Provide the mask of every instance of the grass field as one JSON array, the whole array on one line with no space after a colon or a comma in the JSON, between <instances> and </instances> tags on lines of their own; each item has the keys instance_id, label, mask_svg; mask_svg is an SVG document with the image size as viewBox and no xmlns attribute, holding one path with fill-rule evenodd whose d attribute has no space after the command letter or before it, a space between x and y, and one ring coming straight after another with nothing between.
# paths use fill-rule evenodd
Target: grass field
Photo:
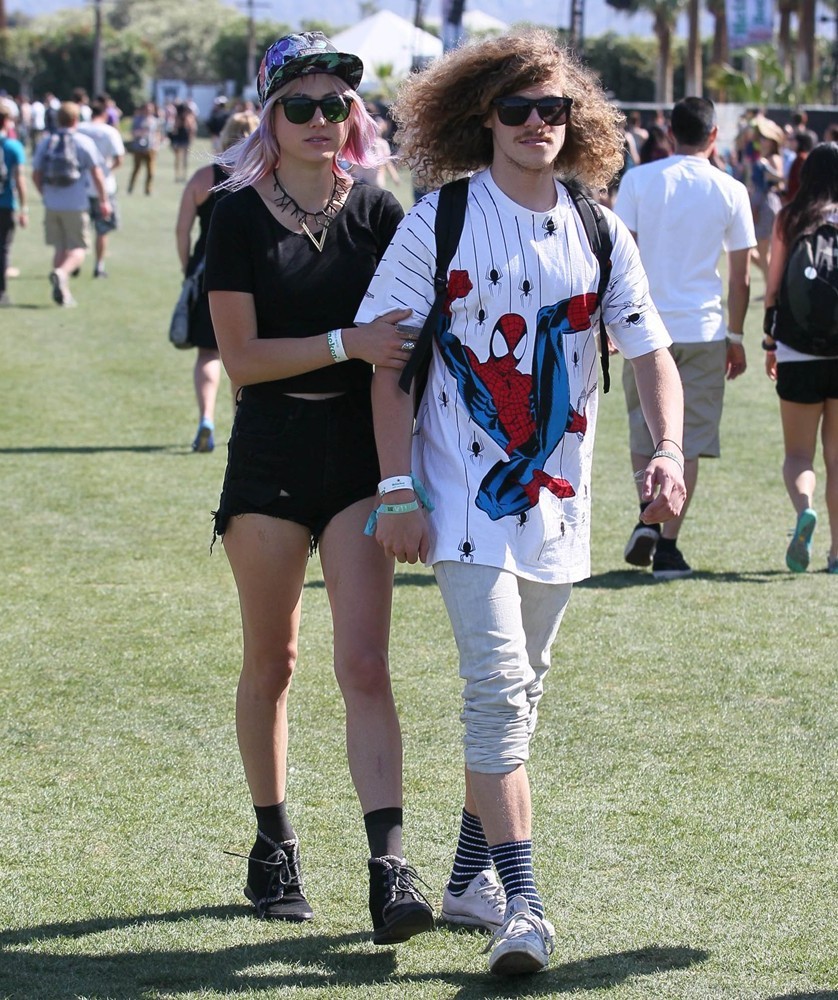
<instances>
[{"instance_id":1,"label":"grass field","mask_svg":"<svg viewBox=\"0 0 838 1000\"><path fill-rule=\"evenodd\" d=\"M341 702L331 673L329 615L318 562L311 562L306 589L300 665L291 704L292 747L289 798L317 920L311 927L277 926L250 918L241 894L246 864L222 852L249 849L253 821L235 742L232 706L241 650L237 598L222 548L207 551L226 453L191 454L196 418L191 382L192 354L171 349L165 333L179 283L173 233L178 194L167 149L154 196L121 195L123 229L111 238L110 278L93 282L91 261L72 287L80 306L66 311L52 305L36 197L30 231L18 231L12 258L23 274L9 285L16 308L0 311L0 472L5 503L0 646L2 837L0 848L0 997L18 1000L155 1000L232 997L325 1000L606 996L611 1000L789 1000L838 998L838 759L837 748L838 583L823 573L826 528L819 528L812 573L792 577L782 562L793 517L780 479L781 441L775 393L761 371L761 302L753 305L746 332L751 370L728 389L721 460L702 465L698 496L682 535L682 548L697 572L692 579L659 585L621 560L636 514L620 383L603 402L595 468L593 578L577 588L557 643L530 769L534 787L537 875L559 935L551 969L532 980L497 982L487 975L482 936L442 928L393 949L370 944L364 832L343 753ZM438 906L453 851L462 792L455 649L431 572L409 566L398 572L391 662L405 737L407 848ZM225 396L218 410L218 439L225 442L232 413ZM824 515L822 477L815 505Z\"/></svg>"}]
</instances>

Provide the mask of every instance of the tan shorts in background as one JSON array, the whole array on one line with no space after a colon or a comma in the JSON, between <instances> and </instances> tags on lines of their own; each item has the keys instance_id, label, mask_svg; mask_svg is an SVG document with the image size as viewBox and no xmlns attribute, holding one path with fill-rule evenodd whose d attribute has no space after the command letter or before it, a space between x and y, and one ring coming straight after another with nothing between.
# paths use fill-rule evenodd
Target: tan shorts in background
<instances>
[{"instance_id":1,"label":"tan shorts in background","mask_svg":"<svg viewBox=\"0 0 838 1000\"><path fill-rule=\"evenodd\" d=\"M45 209L45 242L57 250L71 250L81 248L86 250L90 248L90 229L89 216L86 211L64 211Z\"/></svg>"},{"instance_id":2,"label":"tan shorts in background","mask_svg":"<svg viewBox=\"0 0 838 1000\"><path fill-rule=\"evenodd\" d=\"M686 458L718 457L720 453L719 429L722 415L727 349L725 340L710 342L673 344L669 349L676 363L682 381L684 396L684 454ZM623 367L623 383L629 420L630 447L632 452L649 457L654 453L656 443L651 438L642 412L630 361L625 360Z\"/></svg>"}]
</instances>

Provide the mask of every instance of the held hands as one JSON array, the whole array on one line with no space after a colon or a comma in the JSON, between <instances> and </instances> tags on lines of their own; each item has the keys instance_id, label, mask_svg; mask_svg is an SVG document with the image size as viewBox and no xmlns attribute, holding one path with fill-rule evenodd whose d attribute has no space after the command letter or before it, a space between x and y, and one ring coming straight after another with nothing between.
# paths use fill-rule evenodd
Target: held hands
<instances>
[{"instance_id":1,"label":"held hands","mask_svg":"<svg viewBox=\"0 0 838 1000\"><path fill-rule=\"evenodd\" d=\"M404 368L412 349L413 339L396 329L396 324L406 321L413 312L409 309L394 309L378 317L370 323L344 329L342 339L347 355L351 358L357 358L377 366L400 370ZM411 348L405 348L406 344L411 344Z\"/></svg>"},{"instance_id":2,"label":"held hands","mask_svg":"<svg viewBox=\"0 0 838 1000\"><path fill-rule=\"evenodd\" d=\"M387 555L395 558L398 562L414 564L418 561L424 562L428 552L429 540L424 510L420 508L408 513L392 514L380 513L376 525L375 538ZM387 503L397 504L408 503L416 499L412 491L404 490L386 494Z\"/></svg>"}]
</instances>

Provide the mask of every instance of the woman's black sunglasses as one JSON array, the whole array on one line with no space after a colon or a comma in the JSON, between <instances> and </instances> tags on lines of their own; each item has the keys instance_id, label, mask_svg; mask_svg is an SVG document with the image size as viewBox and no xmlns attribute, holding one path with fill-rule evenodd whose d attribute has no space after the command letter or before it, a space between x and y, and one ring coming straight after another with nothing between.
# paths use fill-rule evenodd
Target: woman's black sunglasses
<instances>
[{"instance_id":1,"label":"woman's black sunglasses","mask_svg":"<svg viewBox=\"0 0 838 1000\"><path fill-rule=\"evenodd\" d=\"M310 121L319 107L324 118L329 122L338 123L345 121L350 113L351 97L333 94L317 99L301 96L280 97L276 102L283 106L285 115L288 121L294 124L304 124Z\"/></svg>"},{"instance_id":2,"label":"woman's black sunglasses","mask_svg":"<svg viewBox=\"0 0 838 1000\"><path fill-rule=\"evenodd\" d=\"M531 99L519 96L497 97L490 103L496 108L499 121L506 126L519 126L524 124L529 118L534 108L544 123L551 126L563 125L567 123L573 101L568 97L545 97L537 99Z\"/></svg>"}]
</instances>

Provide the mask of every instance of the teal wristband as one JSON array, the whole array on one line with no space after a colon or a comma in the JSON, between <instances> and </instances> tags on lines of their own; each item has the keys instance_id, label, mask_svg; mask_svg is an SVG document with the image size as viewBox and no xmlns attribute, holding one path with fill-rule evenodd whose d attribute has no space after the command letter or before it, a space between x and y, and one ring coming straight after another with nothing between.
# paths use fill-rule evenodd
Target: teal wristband
<instances>
[{"instance_id":1,"label":"teal wristband","mask_svg":"<svg viewBox=\"0 0 838 1000\"><path fill-rule=\"evenodd\" d=\"M364 534L370 536L374 534L376 527L378 518L380 514L405 514L419 509L419 502L415 500L407 503L397 504L382 504L372 511L370 515L364 530Z\"/></svg>"}]
</instances>

